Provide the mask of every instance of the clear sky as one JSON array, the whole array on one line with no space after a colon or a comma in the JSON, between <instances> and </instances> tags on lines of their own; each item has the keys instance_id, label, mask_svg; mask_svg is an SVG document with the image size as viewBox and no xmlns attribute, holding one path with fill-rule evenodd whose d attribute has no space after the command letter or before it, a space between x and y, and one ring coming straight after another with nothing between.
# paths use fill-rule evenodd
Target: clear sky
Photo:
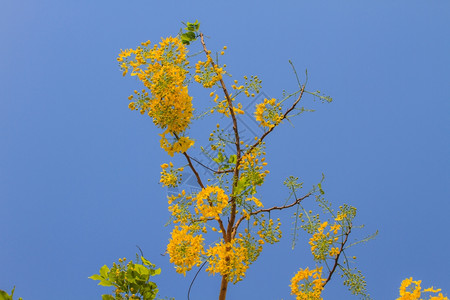
<instances>
[{"instance_id":1,"label":"clear sky","mask_svg":"<svg viewBox=\"0 0 450 300\"><path fill-rule=\"evenodd\" d=\"M293 127L286 123L267 140L270 175L263 191L266 201L284 201L286 194L281 182L289 175L299 176L308 188L326 174L325 188L327 199L338 205L347 203L358 207L357 223L367 225L357 238L379 230L377 239L351 249L368 283L368 290L375 300L395 299L402 279L412 276L423 281L423 286L438 286L450 294L450 242L448 219L450 207L450 1L217 1L19 1L5 0L0 11L0 251L0 289L9 290L16 284L16 294L26 300L63 299L99 299L108 289L87 278L105 264L110 265L120 257L133 257L139 244L148 259L162 268L162 274L156 278L161 295L185 299L194 271L184 277L176 273L167 256L163 256L171 228L164 226L168 219L166 192L158 183L161 164L170 160L159 146L158 131L149 119L129 110L127 96L140 85L132 78L123 78L115 59L120 49L136 47L140 42L176 34L184 21L199 20L210 48L218 50L224 45L229 46L224 60L233 76L258 75L263 81L263 92L270 97L279 97L284 89L291 91L297 87L288 60L292 59L301 75L307 67L309 76L308 90L319 89L334 98L334 103L319 105L306 96L304 104L318 110L295 119ZM305 233L300 236L301 242L293 252L290 248L289 214L280 214L286 218L284 241L265 248L243 282L230 286L228 299L290 299L289 280L300 267L314 267ZM217 298L220 278L202 273L194 284L190 299L207 300ZM325 300L353 299L338 277L334 277L324 294ZM202 126L193 126L189 135L197 138L206 133ZM200 105L208 99L193 89L194 105ZM217 121L205 120L207 125Z\"/></svg>"}]
</instances>

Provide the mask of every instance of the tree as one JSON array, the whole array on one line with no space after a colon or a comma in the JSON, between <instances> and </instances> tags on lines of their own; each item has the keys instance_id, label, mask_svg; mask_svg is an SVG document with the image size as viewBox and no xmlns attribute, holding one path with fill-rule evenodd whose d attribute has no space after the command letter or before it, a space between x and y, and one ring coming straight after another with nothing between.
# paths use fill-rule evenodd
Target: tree
<instances>
[{"instance_id":1,"label":"tree","mask_svg":"<svg viewBox=\"0 0 450 300\"><path fill-rule=\"evenodd\" d=\"M298 299L320 299L323 289L336 273L340 273L351 293L369 299L364 278L347 252L350 247L374 238L377 233L350 245L347 240L353 230L361 227L352 224L357 212L355 207L345 204L334 210L332 203L324 198L323 178L308 191L302 192L303 185L297 177L291 176L284 181L288 196L286 201L267 208L259 189L268 174L265 147L266 138L284 123L309 110L299 106L306 93L325 103L331 102L333 98L306 89L307 73L302 84L292 63L293 72L298 82L297 90L291 93L285 93L282 99L265 99L255 107L254 117L264 132L258 136L251 136L251 142L245 143L237 115L244 114L243 105L245 98L253 98L261 91L261 80L256 76L245 76L234 82L220 58L225 54L226 46L214 55L207 47L204 34L199 31L200 23L190 23L175 37L164 38L159 44L143 43L138 48L121 51L118 60L124 76L128 73L141 81L143 88L131 95L129 108L151 117L155 125L162 130L160 137L161 146L171 157L177 154L183 155L186 165L177 167L171 162L162 164L161 181L163 186L176 187L181 183L183 169L188 167L194 175L200 190L194 192L184 191L168 197L169 210L172 214L173 229L167 251L178 273L185 274L193 268L205 264L207 273L220 275L222 279L219 294L219 300L226 299L228 284L241 281L250 265L256 261L264 245L278 242L281 238L280 219L275 219L271 216L282 210L291 210L294 216L294 229L293 248L300 228L307 232L311 237L309 242L316 265L312 268L300 269L291 281L291 292ZM226 132L219 123L209 135L210 147L201 149L213 165L203 162L188 153L196 141L186 135L190 124L197 118L217 115L232 119L232 133ZM188 87L196 82L209 91L211 106L199 114L194 115L194 109ZM400 292L402 299L411 299L409 292L420 298L420 282L410 279L403 282ZM142 264L141 273L128 271L137 269L134 265L127 269L122 265L123 277L133 281L133 276L145 274L142 282L147 281L150 273ZM108 279L109 268L105 265L99 274L90 278L115 286L122 293L125 288L119 288ZM322 212L307 211L302 204L306 201L315 201ZM196 41L200 43L200 53L189 57L187 47ZM210 179L200 175L199 168L207 169L211 175ZM189 59L198 55L202 57L192 68ZM144 299L153 299L156 295L153 291L150 297L140 293ZM127 290L126 297L140 299L136 293L130 296ZM216 240L207 245L206 240L212 236ZM144 265L153 266L141 256ZM435 293L439 290L428 289L424 291ZM412 283L415 288L410 291Z\"/></svg>"}]
</instances>

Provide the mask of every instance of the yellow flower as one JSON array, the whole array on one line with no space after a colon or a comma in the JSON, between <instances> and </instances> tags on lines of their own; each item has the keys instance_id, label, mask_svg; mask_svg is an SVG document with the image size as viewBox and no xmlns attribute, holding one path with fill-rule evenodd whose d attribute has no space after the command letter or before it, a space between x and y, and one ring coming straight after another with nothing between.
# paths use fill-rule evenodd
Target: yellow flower
<instances>
[{"instance_id":1,"label":"yellow flower","mask_svg":"<svg viewBox=\"0 0 450 300\"><path fill-rule=\"evenodd\" d=\"M341 225L339 224L335 224L331 226L330 227L330 233L332 230L333 234L335 234L336 235L341 228Z\"/></svg>"},{"instance_id":2,"label":"yellow flower","mask_svg":"<svg viewBox=\"0 0 450 300\"><path fill-rule=\"evenodd\" d=\"M223 240L207 250L206 254L209 258L209 265L206 270L211 274L215 274L218 273L223 276L227 276L228 281L235 283L243 279L251 261L249 261L249 251L244 245L243 239L234 239L229 243L224 243Z\"/></svg>"},{"instance_id":3,"label":"yellow flower","mask_svg":"<svg viewBox=\"0 0 450 300\"><path fill-rule=\"evenodd\" d=\"M263 207L263 205L260 201L260 200L253 196L251 197L246 199L246 201L252 201L254 202L256 206L261 207Z\"/></svg>"},{"instance_id":4,"label":"yellow flower","mask_svg":"<svg viewBox=\"0 0 450 300\"><path fill-rule=\"evenodd\" d=\"M203 189L198 193L196 197L197 201L197 207L203 218L207 219L208 218L219 218L219 216L222 212L224 208L228 205L228 197L225 193L220 187L214 186L208 186Z\"/></svg>"},{"instance_id":5,"label":"yellow flower","mask_svg":"<svg viewBox=\"0 0 450 300\"><path fill-rule=\"evenodd\" d=\"M421 295L422 291L421 284L421 280L414 281L412 277L403 280L400 287L400 297L396 300L421 300ZM437 294L439 295L430 295L429 300L448 300L448 298L444 297L442 293ZM441 291L440 289L435 289L433 287L422 290L424 292L437 293Z\"/></svg>"},{"instance_id":6,"label":"yellow flower","mask_svg":"<svg viewBox=\"0 0 450 300\"><path fill-rule=\"evenodd\" d=\"M216 84L216 83L222 79L222 74L226 73L223 69L213 63L213 61L209 53L207 55L207 60L203 62L202 60L198 62L195 67L196 71L195 72L200 75L194 76L195 81L201 84L206 88L210 88Z\"/></svg>"},{"instance_id":7,"label":"yellow flower","mask_svg":"<svg viewBox=\"0 0 450 300\"><path fill-rule=\"evenodd\" d=\"M282 113L280 103L276 103L276 99L273 98L272 100L264 99L264 102L256 105L255 118L260 124L261 126L271 128L277 125L282 121L284 117Z\"/></svg>"},{"instance_id":8,"label":"yellow flower","mask_svg":"<svg viewBox=\"0 0 450 300\"><path fill-rule=\"evenodd\" d=\"M181 172L183 171L183 168L174 169L172 163L170 163L170 166L169 170L166 170L169 166L168 164L162 164L161 167L162 169L160 181L163 185L164 188L164 186L173 187L177 187L180 182L181 182L182 176Z\"/></svg>"},{"instance_id":9,"label":"yellow flower","mask_svg":"<svg viewBox=\"0 0 450 300\"><path fill-rule=\"evenodd\" d=\"M325 229L329 222L323 222L317 229L316 231L310 239L309 243L311 246L311 251L313 255L315 260L318 261L325 260L329 254L332 256L336 253L336 250L329 250L335 241L335 238L328 233L324 234Z\"/></svg>"},{"instance_id":10,"label":"yellow flower","mask_svg":"<svg viewBox=\"0 0 450 300\"><path fill-rule=\"evenodd\" d=\"M160 144L162 149L163 149L171 156L175 155L173 154L176 153L183 153L187 151L190 147L194 145L194 141L190 139L188 138L190 137L181 137L176 141L173 144L169 142L165 136L165 133L164 133L160 135L161 137Z\"/></svg>"},{"instance_id":11,"label":"yellow flower","mask_svg":"<svg viewBox=\"0 0 450 300\"><path fill-rule=\"evenodd\" d=\"M203 242L204 240L201 234L194 236L187 225L179 226L175 226L174 230L172 231L171 238L167 247L167 251L170 257L170 262L176 264L176 271L181 274L185 275L187 271L191 270L193 266L199 266L201 263L200 254L201 256L204 252Z\"/></svg>"},{"instance_id":12,"label":"yellow flower","mask_svg":"<svg viewBox=\"0 0 450 300\"><path fill-rule=\"evenodd\" d=\"M335 247L331 248L331 249L329 253L330 256L333 257L337 256L340 252L339 248L338 247Z\"/></svg>"},{"instance_id":13,"label":"yellow flower","mask_svg":"<svg viewBox=\"0 0 450 300\"><path fill-rule=\"evenodd\" d=\"M321 300L321 293L323 289L323 285L326 279L322 278L321 279L322 267L311 270L307 269L300 269L291 280L291 294L296 296L296 300Z\"/></svg>"},{"instance_id":14,"label":"yellow flower","mask_svg":"<svg viewBox=\"0 0 450 300\"><path fill-rule=\"evenodd\" d=\"M150 41L142 43L142 47L135 49L122 50L118 57L122 61L121 68L125 75L131 68L131 75L138 77L149 91L135 92L138 97L134 103L129 105L130 109L137 110L142 114L146 113L152 118L155 125L166 130L166 133L179 134L185 131L189 125L193 116L192 97L189 96L186 81L187 67L186 53L187 55L187 49L178 38L169 37L150 48ZM163 141L163 145L170 147Z\"/></svg>"}]
</instances>

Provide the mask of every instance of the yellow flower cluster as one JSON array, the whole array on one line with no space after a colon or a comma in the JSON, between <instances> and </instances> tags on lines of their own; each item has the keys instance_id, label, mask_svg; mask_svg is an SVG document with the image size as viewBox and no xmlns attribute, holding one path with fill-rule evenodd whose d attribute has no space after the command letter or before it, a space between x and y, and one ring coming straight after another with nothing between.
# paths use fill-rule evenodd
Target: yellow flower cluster
<instances>
[{"instance_id":1,"label":"yellow flower cluster","mask_svg":"<svg viewBox=\"0 0 450 300\"><path fill-rule=\"evenodd\" d=\"M434 289L433 287L426 289L422 291L421 284L421 280L414 281L412 277L406 279L402 281L400 288L400 297L396 300L425 300L420 298L422 293L423 292L427 292L435 294L433 295L429 295L429 300L448 300L448 297L444 297L442 293L439 293L442 289Z\"/></svg>"},{"instance_id":2,"label":"yellow flower cluster","mask_svg":"<svg viewBox=\"0 0 450 300\"><path fill-rule=\"evenodd\" d=\"M123 51L119 54L118 61L121 62L121 67L125 74L132 68L131 76L137 76L139 79L149 91L151 95L144 90L139 96L137 101L130 103L129 108L133 110L138 110L142 113L146 112L152 119L155 125L166 130L162 136L161 146L167 151L172 153L177 152L171 149L176 146L170 144L164 136L168 133L172 134L178 134L184 132L188 127L191 121L193 114L192 99L189 95L186 83L186 66L188 62L186 58L187 51L180 39L169 37L149 48L150 42L142 43L142 46L134 50L130 49ZM193 143L182 143L185 149L190 147ZM134 54L133 60L128 58ZM128 98L133 101L133 95Z\"/></svg>"},{"instance_id":3,"label":"yellow flower cluster","mask_svg":"<svg viewBox=\"0 0 450 300\"><path fill-rule=\"evenodd\" d=\"M196 195L197 203L196 212L200 213L204 219L211 218L218 219L223 210L228 204L228 197L225 193L224 190L217 186L208 186L202 190Z\"/></svg>"},{"instance_id":4,"label":"yellow flower cluster","mask_svg":"<svg viewBox=\"0 0 450 300\"><path fill-rule=\"evenodd\" d=\"M268 224L264 219L260 224L261 228L262 229L257 232L260 237L259 243L262 244L266 242L272 244L277 242L281 239L282 235L282 233L280 229L281 223L280 224L280 219L277 219L278 224L274 227L274 224L273 219L269 219L269 220ZM256 225L256 220L255 223Z\"/></svg>"},{"instance_id":5,"label":"yellow flower cluster","mask_svg":"<svg viewBox=\"0 0 450 300\"><path fill-rule=\"evenodd\" d=\"M264 98L264 102L256 105L255 118L260 124L261 126L271 128L279 124L283 119L281 104L280 102L276 103L276 99L273 98L269 100Z\"/></svg>"},{"instance_id":6,"label":"yellow flower cluster","mask_svg":"<svg viewBox=\"0 0 450 300\"><path fill-rule=\"evenodd\" d=\"M206 270L211 274L215 274L218 273L223 276L227 276L228 281L235 283L241 280L245 277L245 273L251 263L248 256L249 252L243 244L243 240L238 238L239 239L234 239L229 243L224 243L222 239L221 243L216 243L214 247L210 247L205 254L209 257L209 265Z\"/></svg>"},{"instance_id":7,"label":"yellow flower cluster","mask_svg":"<svg viewBox=\"0 0 450 300\"><path fill-rule=\"evenodd\" d=\"M296 300L321 300L321 293L323 289L323 285L326 280L323 278L321 278L322 272L322 267L311 270L307 269L300 269L291 280L291 284L290 286L291 290L291 294L296 296ZM299 282L304 281L301 283Z\"/></svg>"},{"instance_id":8,"label":"yellow flower cluster","mask_svg":"<svg viewBox=\"0 0 450 300\"><path fill-rule=\"evenodd\" d=\"M251 197L249 197L245 200L249 202L250 202L250 201L254 203L257 207L263 207L263 205L260 200L253 196Z\"/></svg>"},{"instance_id":9,"label":"yellow flower cluster","mask_svg":"<svg viewBox=\"0 0 450 300\"><path fill-rule=\"evenodd\" d=\"M267 163L266 161L265 163L265 157L259 158L260 156L265 155L265 152L261 151L262 150L258 148L254 148L253 151L250 152L246 154L242 157L241 169L245 171L254 169L255 170L262 170L265 165L266 167Z\"/></svg>"},{"instance_id":10,"label":"yellow flower cluster","mask_svg":"<svg viewBox=\"0 0 450 300\"><path fill-rule=\"evenodd\" d=\"M337 218L336 216L335 221L340 221L344 220L347 216L347 214L339 212L338 211Z\"/></svg>"},{"instance_id":11,"label":"yellow flower cluster","mask_svg":"<svg viewBox=\"0 0 450 300\"><path fill-rule=\"evenodd\" d=\"M169 206L168 209L172 214L174 224L178 223L183 224L187 224L191 222L193 218L191 213L189 209L192 204L192 195L186 195L185 189L182 192L176 195L172 195L168 196L168 202Z\"/></svg>"},{"instance_id":12,"label":"yellow flower cluster","mask_svg":"<svg viewBox=\"0 0 450 300\"><path fill-rule=\"evenodd\" d=\"M265 179L266 175L269 174L269 170L262 171L267 164L265 161L265 157L260 157L266 154L261 149L261 147L257 147L250 152L242 156L241 165L240 163L239 168L243 170L240 181L245 178L249 186L252 186L252 194L256 193L256 186L259 186L263 184ZM245 147L249 147L246 144Z\"/></svg>"},{"instance_id":13,"label":"yellow flower cluster","mask_svg":"<svg viewBox=\"0 0 450 300\"><path fill-rule=\"evenodd\" d=\"M162 169L160 182L163 184L163 187L167 186L168 187L177 187L181 180L182 175L179 173L183 171L183 167L175 169L174 170L173 165L171 162L168 164L162 164L161 167Z\"/></svg>"},{"instance_id":14,"label":"yellow flower cluster","mask_svg":"<svg viewBox=\"0 0 450 300\"><path fill-rule=\"evenodd\" d=\"M179 226L175 226L171 234L171 238L167 247L167 251L170 257L170 262L175 264L177 272L185 275L187 271L191 270L193 266L199 266L201 263L201 259L200 255L204 254L203 237L201 234L194 236L190 229L187 225L183 225Z\"/></svg>"},{"instance_id":15,"label":"yellow flower cluster","mask_svg":"<svg viewBox=\"0 0 450 300\"><path fill-rule=\"evenodd\" d=\"M218 104L216 106L212 108L210 112L212 113L215 111L224 115L229 118L230 114L229 105L227 99L224 99L220 101L217 101L219 97L218 95L212 92L210 96L215 96L214 101L214 102ZM238 103L236 107L233 104L233 112L236 114L244 114L242 103ZM234 99L236 98L231 98L232 101L236 100ZM232 94L229 96L232 97Z\"/></svg>"},{"instance_id":16,"label":"yellow flower cluster","mask_svg":"<svg viewBox=\"0 0 450 300\"><path fill-rule=\"evenodd\" d=\"M206 88L212 88L216 83L222 79L222 74L226 73L222 68L215 64L214 65L209 51L207 55L207 60L204 62L199 60L196 65L196 71L194 71L198 74L194 76L195 81L201 84Z\"/></svg>"},{"instance_id":17,"label":"yellow flower cluster","mask_svg":"<svg viewBox=\"0 0 450 300\"><path fill-rule=\"evenodd\" d=\"M311 251L313 255L315 260L325 260L328 255L333 257L339 253L339 249L334 247L334 248L330 247L338 240L338 237L330 235L330 233L337 232L340 226L335 224L331 227L330 231L325 234L324 231L328 224L328 222L323 222L317 229L316 231L310 239L309 243L311 246Z\"/></svg>"},{"instance_id":18,"label":"yellow flower cluster","mask_svg":"<svg viewBox=\"0 0 450 300\"><path fill-rule=\"evenodd\" d=\"M183 136L176 140L175 142L171 143L168 140L165 136L165 133L164 133L160 135L161 137L160 144L162 149L163 149L171 156L173 156L175 152L176 153L183 153L187 151L190 147L194 145L194 141L189 138L190 137L185 137Z\"/></svg>"},{"instance_id":19,"label":"yellow flower cluster","mask_svg":"<svg viewBox=\"0 0 450 300\"><path fill-rule=\"evenodd\" d=\"M255 75L251 75L249 80L247 76L244 76L245 81L244 92L247 97L255 97L255 93L258 94L261 88L261 83L262 81Z\"/></svg>"}]
</instances>

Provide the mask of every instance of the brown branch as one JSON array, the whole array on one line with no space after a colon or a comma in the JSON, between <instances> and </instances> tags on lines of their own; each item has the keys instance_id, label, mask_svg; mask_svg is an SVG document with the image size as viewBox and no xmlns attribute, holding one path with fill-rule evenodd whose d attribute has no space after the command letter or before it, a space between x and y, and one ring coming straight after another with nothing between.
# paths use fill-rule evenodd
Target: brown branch
<instances>
[{"instance_id":1,"label":"brown branch","mask_svg":"<svg viewBox=\"0 0 450 300\"><path fill-rule=\"evenodd\" d=\"M221 87L225 95L228 105L229 110L233 123L233 129L235 137L235 142L237 159L235 168L234 169L232 191L232 195L233 195L238 182L239 176L239 163L241 159L240 140L237 121L233 108L232 100L228 92L224 82L222 78L220 78ZM231 241L232 235L233 226L236 218L236 211L237 207L235 197L231 195L231 206L230 217L227 228L225 242ZM202 46L205 53L208 58L210 58L210 51L208 51L205 42L203 33L200 33L200 37ZM211 58L211 64L215 70L216 66L214 62Z\"/></svg>"},{"instance_id":2,"label":"brown branch","mask_svg":"<svg viewBox=\"0 0 450 300\"><path fill-rule=\"evenodd\" d=\"M191 169L194 173L196 177L198 183L203 190L205 188L198 173L194 167L192 163L189 155L185 152L183 152L183 154L186 158Z\"/></svg>"},{"instance_id":3,"label":"brown branch","mask_svg":"<svg viewBox=\"0 0 450 300\"><path fill-rule=\"evenodd\" d=\"M270 208L264 209L262 209L249 213L250 216L259 214L265 212L269 212L275 210L281 210L289 208L294 206L299 203L313 194L312 190L311 192L302 197L297 199L292 203L288 205L278 206L274 206ZM234 238L237 232L237 230L240 224L245 218L245 216L241 216L236 223L233 229L233 238Z\"/></svg>"},{"instance_id":4,"label":"brown branch","mask_svg":"<svg viewBox=\"0 0 450 300\"><path fill-rule=\"evenodd\" d=\"M281 123L278 123L263 134L246 152L246 154L251 152L255 147L262 143L266 136L273 131L275 127L276 127ZM306 85L304 83L301 89L299 97L297 99L293 104L283 115L283 116L282 120L287 118L288 114L293 110L301 99L305 90ZM241 160L237 160L237 163L241 162L239 161Z\"/></svg>"},{"instance_id":5,"label":"brown branch","mask_svg":"<svg viewBox=\"0 0 450 300\"><path fill-rule=\"evenodd\" d=\"M191 169L194 173L196 177L198 183L203 190L205 188L199 174L193 165L190 156L185 152L181 153L184 155L187 160L189 165ZM174 135L175 136L178 141L179 139L179 138L177 134L175 132Z\"/></svg>"},{"instance_id":6,"label":"brown branch","mask_svg":"<svg viewBox=\"0 0 450 300\"><path fill-rule=\"evenodd\" d=\"M351 226L349 226L348 230L345 234L345 238L341 245L339 253L337 254L335 259L334 260L334 264L332 269L330 272L328 277L323 285L323 287L331 280L332 276L335 271L337 266L338 266L338 262L340 255L341 254L348 239L348 237L351 231Z\"/></svg>"}]
</instances>

